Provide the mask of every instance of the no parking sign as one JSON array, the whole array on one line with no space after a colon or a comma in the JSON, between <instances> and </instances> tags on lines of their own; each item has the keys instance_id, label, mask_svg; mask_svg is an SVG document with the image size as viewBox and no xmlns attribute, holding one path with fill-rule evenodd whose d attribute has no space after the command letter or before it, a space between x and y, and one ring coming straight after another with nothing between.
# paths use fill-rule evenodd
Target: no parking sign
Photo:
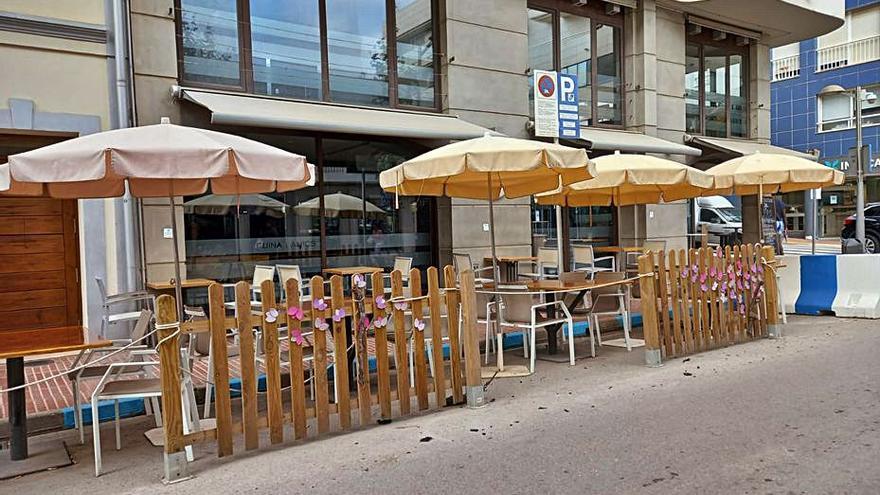
<instances>
[{"instance_id":1,"label":"no parking sign","mask_svg":"<svg viewBox=\"0 0 880 495\"><path fill-rule=\"evenodd\" d=\"M580 138L580 127L578 101L578 87L576 75L566 74L559 74L553 71L534 71L535 136L569 138Z\"/></svg>"}]
</instances>

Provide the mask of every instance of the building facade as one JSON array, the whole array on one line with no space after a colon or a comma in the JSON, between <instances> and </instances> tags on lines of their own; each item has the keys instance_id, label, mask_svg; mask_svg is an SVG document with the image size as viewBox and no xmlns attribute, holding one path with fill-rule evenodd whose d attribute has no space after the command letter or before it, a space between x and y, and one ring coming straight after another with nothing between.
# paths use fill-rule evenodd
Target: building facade
<instances>
[{"instance_id":1,"label":"building facade","mask_svg":"<svg viewBox=\"0 0 880 495\"><path fill-rule=\"evenodd\" d=\"M774 49L772 60L772 141L775 145L818 155L820 163L845 171L847 178L845 185L824 189L817 217L813 213L810 200L801 193L786 194L788 229L797 235L811 235L813 218L818 218L817 231L819 236L836 237L840 235L845 218L855 211L855 179L856 165L849 156L849 149L856 147L855 108L853 97L846 95L819 95L823 88L834 83L852 91L858 86L880 97L880 0L846 0L846 24L827 34ZM870 159L866 166L866 202L880 202L880 101L862 103L863 143L871 147Z\"/></svg>"}]
</instances>

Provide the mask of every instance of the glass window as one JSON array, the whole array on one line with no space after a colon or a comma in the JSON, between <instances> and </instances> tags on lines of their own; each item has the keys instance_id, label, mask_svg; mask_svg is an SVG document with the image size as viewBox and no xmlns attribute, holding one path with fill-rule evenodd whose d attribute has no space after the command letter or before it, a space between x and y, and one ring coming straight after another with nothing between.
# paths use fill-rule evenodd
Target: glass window
<instances>
[{"instance_id":1,"label":"glass window","mask_svg":"<svg viewBox=\"0 0 880 495\"><path fill-rule=\"evenodd\" d=\"M187 81L205 83L214 85L241 86L239 39L236 0L181 0L180 22L181 26L183 69L183 76Z\"/></svg>"},{"instance_id":2,"label":"glass window","mask_svg":"<svg viewBox=\"0 0 880 495\"><path fill-rule=\"evenodd\" d=\"M591 36L590 18L561 12L559 17L560 29L560 72L578 76L579 111L581 120L588 125L592 122L592 97L590 87L591 83L590 79L592 63Z\"/></svg>"},{"instance_id":3,"label":"glass window","mask_svg":"<svg viewBox=\"0 0 880 495\"><path fill-rule=\"evenodd\" d=\"M431 2L427 0L396 0L395 20L396 18L398 97L400 105L435 107L435 76L433 26L431 7Z\"/></svg>"},{"instance_id":4,"label":"glass window","mask_svg":"<svg viewBox=\"0 0 880 495\"><path fill-rule=\"evenodd\" d=\"M744 77L745 73L742 56L737 54L733 54L729 56L729 83L730 105L730 135L733 137L748 137L747 121L748 103L746 97L746 87L747 82Z\"/></svg>"},{"instance_id":5,"label":"glass window","mask_svg":"<svg viewBox=\"0 0 880 495\"><path fill-rule=\"evenodd\" d=\"M613 224L612 211L612 207L577 207L575 208L567 208L569 216L569 232L571 243L576 244L580 244L587 243L595 246L608 245L612 242L612 228Z\"/></svg>"},{"instance_id":6,"label":"glass window","mask_svg":"<svg viewBox=\"0 0 880 495\"><path fill-rule=\"evenodd\" d=\"M289 3L280 3L270 0L250 0L250 17L252 45L252 60L254 79L254 93L302 99L318 100L322 99L321 60L321 44L318 0L307 0Z\"/></svg>"},{"instance_id":7,"label":"glass window","mask_svg":"<svg viewBox=\"0 0 880 495\"><path fill-rule=\"evenodd\" d=\"M331 101L367 105L387 106L389 102L385 0L326 0L328 57L330 85L330 97Z\"/></svg>"},{"instance_id":8,"label":"glass window","mask_svg":"<svg viewBox=\"0 0 880 495\"><path fill-rule=\"evenodd\" d=\"M532 76L534 70L555 70L554 52L553 15L542 10L528 9L528 33L529 55L529 91L528 95L529 101L529 115L534 117L534 97L533 92L534 80Z\"/></svg>"},{"instance_id":9,"label":"glass window","mask_svg":"<svg viewBox=\"0 0 880 495\"><path fill-rule=\"evenodd\" d=\"M620 29L610 25L599 25L596 30L597 72L597 89L596 122L600 124L621 125L622 121L620 100L622 81L619 55L621 51L620 44Z\"/></svg>"},{"instance_id":10,"label":"glass window","mask_svg":"<svg viewBox=\"0 0 880 495\"><path fill-rule=\"evenodd\" d=\"M700 46L689 42L686 47L685 99L686 109L686 132L693 133L701 133L700 92Z\"/></svg>"},{"instance_id":11,"label":"glass window","mask_svg":"<svg viewBox=\"0 0 880 495\"><path fill-rule=\"evenodd\" d=\"M852 119L854 112L852 104L852 97L848 94L832 94L820 97L819 104L820 125L821 131L828 131L840 129L845 129L853 126Z\"/></svg>"},{"instance_id":12,"label":"glass window","mask_svg":"<svg viewBox=\"0 0 880 495\"><path fill-rule=\"evenodd\" d=\"M705 136L727 137L726 85L727 61L724 50L715 46L707 45L703 47L703 73L704 91L705 125L704 132Z\"/></svg>"}]
</instances>

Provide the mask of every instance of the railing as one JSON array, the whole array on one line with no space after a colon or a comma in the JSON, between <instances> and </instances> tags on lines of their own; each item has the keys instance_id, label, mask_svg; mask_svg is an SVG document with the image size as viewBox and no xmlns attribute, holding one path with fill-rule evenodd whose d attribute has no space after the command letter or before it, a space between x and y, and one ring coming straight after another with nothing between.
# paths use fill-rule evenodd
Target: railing
<instances>
[{"instance_id":1,"label":"railing","mask_svg":"<svg viewBox=\"0 0 880 495\"><path fill-rule=\"evenodd\" d=\"M663 358L668 359L777 334L777 296L773 248L756 245L743 245L723 249L706 248L654 253L649 252L639 258L646 358L648 365L659 365Z\"/></svg>"},{"instance_id":2,"label":"railing","mask_svg":"<svg viewBox=\"0 0 880 495\"><path fill-rule=\"evenodd\" d=\"M794 55L777 59L771 61L772 66L772 81L779 81L798 77L800 74L800 54Z\"/></svg>"},{"instance_id":3,"label":"railing","mask_svg":"<svg viewBox=\"0 0 880 495\"><path fill-rule=\"evenodd\" d=\"M880 60L880 35L871 37L845 43L817 49L817 64L816 71L818 72L836 69L842 67L854 65L876 60Z\"/></svg>"},{"instance_id":4,"label":"railing","mask_svg":"<svg viewBox=\"0 0 880 495\"><path fill-rule=\"evenodd\" d=\"M186 476L186 463L181 457L185 446L215 441L218 457L233 455L233 434L243 434L246 452L260 448L260 429L268 429L268 442L273 445L292 439L322 436L331 431L331 423L339 430L351 430L354 416L358 426L389 422L393 417L464 402L475 407L483 404L473 271L461 272L459 286L452 266L443 269L443 286L437 267L426 269L427 293L422 295L422 273L417 268L409 272L409 294L405 295L402 272L392 271L390 295L386 293L383 273L372 275L372 291L367 290L365 280L352 278L348 292L343 289L345 280L338 275L329 278L330 296L325 296L325 281L320 277L311 278L311 301L300 301L298 281L286 280L287 301L276 301L274 283L268 280L261 285L261 308L256 312L251 304L252 288L246 281L235 285L235 317L227 316L222 286L215 283L209 287L209 321L175 324L175 300L166 294L157 300L161 367L166 481L172 481ZM181 363L178 351L180 336L193 332L210 332L213 381L216 388L216 428L184 433L180 396ZM234 424L230 391L227 329L237 329L240 346L242 419ZM258 362L262 362L266 373L265 401L258 400ZM289 402L282 399L282 367L289 373ZM333 401L327 373L331 368L337 398ZM349 382L349 366L353 366L354 384ZM283 350L288 358L282 363ZM308 399L310 387L314 398Z\"/></svg>"}]
</instances>

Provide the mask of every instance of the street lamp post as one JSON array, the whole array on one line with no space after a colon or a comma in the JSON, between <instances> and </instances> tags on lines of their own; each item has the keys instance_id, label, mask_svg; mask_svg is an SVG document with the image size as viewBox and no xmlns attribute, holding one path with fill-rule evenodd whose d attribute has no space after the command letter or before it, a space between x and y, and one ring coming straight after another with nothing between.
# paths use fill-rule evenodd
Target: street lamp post
<instances>
[{"instance_id":1,"label":"street lamp post","mask_svg":"<svg viewBox=\"0 0 880 495\"><path fill-rule=\"evenodd\" d=\"M862 90L862 86L857 86L852 90L848 90L839 85L833 84L824 87L819 91L819 96L838 94L846 94L855 99L856 155L856 189L856 238L864 250L865 244L865 219L864 210L865 206L864 189L864 159L862 151L863 146L862 129L862 100L872 103L877 99L876 94Z\"/></svg>"}]
</instances>

